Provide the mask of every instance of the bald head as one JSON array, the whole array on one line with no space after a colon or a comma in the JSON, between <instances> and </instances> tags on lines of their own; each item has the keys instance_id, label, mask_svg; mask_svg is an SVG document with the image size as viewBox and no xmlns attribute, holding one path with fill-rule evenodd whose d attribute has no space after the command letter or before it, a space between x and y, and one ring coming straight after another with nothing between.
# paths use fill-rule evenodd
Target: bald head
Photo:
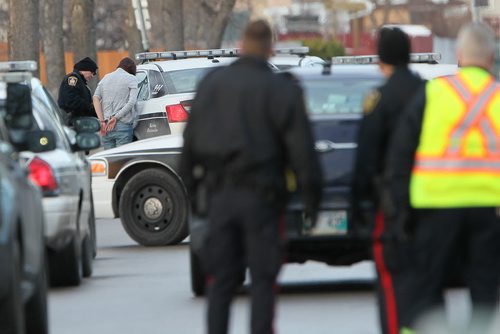
<instances>
[{"instance_id":1,"label":"bald head","mask_svg":"<svg viewBox=\"0 0 500 334\"><path fill-rule=\"evenodd\" d=\"M273 39L272 31L268 23L264 20L257 20L249 23L244 32L242 44L242 51L244 55L255 56L253 57L263 58L267 60L270 56L272 51L272 37Z\"/></svg>"},{"instance_id":2,"label":"bald head","mask_svg":"<svg viewBox=\"0 0 500 334\"><path fill-rule=\"evenodd\" d=\"M495 39L493 34L489 27L480 23L470 23L463 27L460 31L457 38L457 53L459 65L464 67L469 66L476 66L481 67L491 72L494 63L495 51Z\"/></svg>"}]
</instances>

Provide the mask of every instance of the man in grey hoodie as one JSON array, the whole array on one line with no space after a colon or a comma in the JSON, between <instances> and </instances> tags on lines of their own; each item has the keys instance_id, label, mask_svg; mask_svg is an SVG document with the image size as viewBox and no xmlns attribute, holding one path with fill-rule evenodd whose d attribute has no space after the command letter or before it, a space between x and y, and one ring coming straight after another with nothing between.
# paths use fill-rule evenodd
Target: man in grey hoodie
<instances>
[{"instance_id":1,"label":"man in grey hoodie","mask_svg":"<svg viewBox=\"0 0 500 334\"><path fill-rule=\"evenodd\" d=\"M108 149L132 142L133 137L134 125L136 117L135 104L137 99L138 83L135 76L136 72L136 63L130 58L126 57L121 60L117 68L114 72L107 74L99 83L94 94L93 99L95 110L101 124L101 134L104 149Z\"/></svg>"}]
</instances>

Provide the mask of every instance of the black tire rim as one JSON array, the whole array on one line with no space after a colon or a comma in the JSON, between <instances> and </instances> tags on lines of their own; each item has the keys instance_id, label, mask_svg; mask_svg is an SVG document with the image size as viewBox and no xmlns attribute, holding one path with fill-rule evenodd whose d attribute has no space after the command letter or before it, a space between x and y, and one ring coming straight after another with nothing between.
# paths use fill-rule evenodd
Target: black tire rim
<instances>
[{"instance_id":1,"label":"black tire rim","mask_svg":"<svg viewBox=\"0 0 500 334\"><path fill-rule=\"evenodd\" d=\"M133 205L132 212L134 220L139 228L150 233L157 233L162 231L167 228L173 218L174 212L172 199L169 193L163 187L156 185L147 185L139 190L133 197Z\"/></svg>"}]
</instances>

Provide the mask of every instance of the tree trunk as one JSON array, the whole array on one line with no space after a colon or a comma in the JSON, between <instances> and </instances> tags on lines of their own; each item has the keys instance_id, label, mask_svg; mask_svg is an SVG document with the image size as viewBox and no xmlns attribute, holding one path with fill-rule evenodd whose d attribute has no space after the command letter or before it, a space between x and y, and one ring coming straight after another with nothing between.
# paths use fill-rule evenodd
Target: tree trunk
<instances>
[{"instance_id":1,"label":"tree trunk","mask_svg":"<svg viewBox=\"0 0 500 334\"><path fill-rule=\"evenodd\" d=\"M236 0L201 0L201 3L204 15L207 19L205 21L207 25L204 30L206 33L207 48L220 48L222 43L223 38L226 27L234 7Z\"/></svg>"},{"instance_id":2,"label":"tree trunk","mask_svg":"<svg viewBox=\"0 0 500 334\"><path fill-rule=\"evenodd\" d=\"M57 96L60 83L65 74L65 64L63 38L63 0L43 0L43 46L45 58L45 64L47 76L47 88L57 100Z\"/></svg>"},{"instance_id":3,"label":"tree trunk","mask_svg":"<svg viewBox=\"0 0 500 334\"><path fill-rule=\"evenodd\" d=\"M9 0L9 29L8 36L9 60L34 60L39 64L40 45L39 22L39 0ZM39 71L35 71L34 75L39 76Z\"/></svg>"},{"instance_id":4,"label":"tree trunk","mask_svg":"<svg viewBox=\"0 0 500 334\"><path fill-rule=\"evenodd\" d=\"M183 0L167 0L164 4L162 13L164 18L166 22L163 26L165 30L165 41L167 50L184 50L184 38L183 15Z\"/></svg>"},{"instance_id":5,"label":"tree trunk","mask_svg":"<svg viewBox=\"0 0 500 334\"><path fill-rule=\"evenodd\" d=\"M93 12L94 14L94 0L73 0L71 11L71 48L73 52L74 60L74 64L85 57L89 57L97 62L96 38L95 35L95 26ZM95 76L89 83L89 87L94 90L97 84L97 79Z\"/></svg>"},{"instance_id":6,"label":"tree trunk","mask_svg":"<svg viewBox=\"0 0 500 334\"><path fill-rule=\"evenodd\" d=\"M184 48L183 6L183 0L149 0L149 11L152 25L153 47L162 50L183 50Z\"/></svg>"},{"instance_id":7,"label":"tree trunk","mask_svg":"<svg viewBox=\"0 0 500 334\"><path fill-rule=\"evenodd\" d=\"M126 32L128 45L129 57L135 60L135 54L142 51L142 46L141 35L136 23L134 12L134 9L132 5L132 1L129 0L127 6L127 11L128 13L126 23Z\"/></svg>"}]
</instances>

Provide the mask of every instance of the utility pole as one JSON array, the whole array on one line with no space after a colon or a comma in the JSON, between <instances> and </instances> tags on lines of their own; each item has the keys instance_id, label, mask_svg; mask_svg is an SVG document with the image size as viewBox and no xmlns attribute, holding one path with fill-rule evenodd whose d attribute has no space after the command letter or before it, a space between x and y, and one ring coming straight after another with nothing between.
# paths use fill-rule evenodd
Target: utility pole
<instances>
[{"instance_id":1,"label":"utility pole","mask_svg":"<svg viewBox=\"0 0 500 334\"><path fill-rule=\"evenodd\" d=\"M151 26L147 0L131 0L137 25L138 28L141 34L141 38L143 49L145 52L149 51L150 46L149 41L147 34L147 31L151 29Z\"/></svg>"}]
</instances>

